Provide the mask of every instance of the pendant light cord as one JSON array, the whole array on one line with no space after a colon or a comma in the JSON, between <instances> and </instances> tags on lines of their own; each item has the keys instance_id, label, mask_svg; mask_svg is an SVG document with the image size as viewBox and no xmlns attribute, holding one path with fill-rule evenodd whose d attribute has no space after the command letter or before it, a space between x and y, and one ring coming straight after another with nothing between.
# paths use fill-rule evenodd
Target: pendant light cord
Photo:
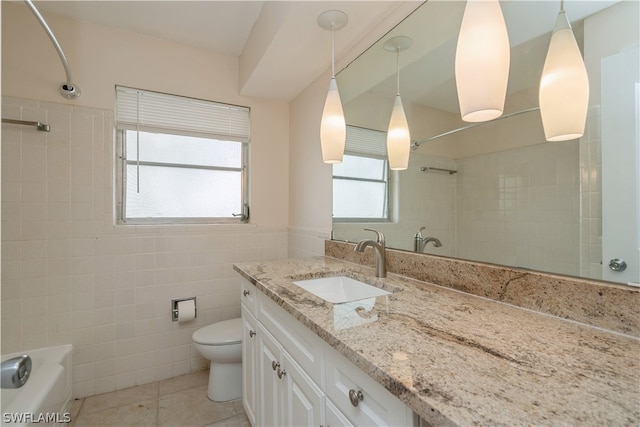
<instances>
[{"instance_id":1,"label":"pendant light cord","mask_svg":"<svg viewBox=\"0 0 640 427\"><path fill-rule=\"evenodd\" d=\"M332 43L332 61L331 59L332 67L332 78L335 78L335 25L333 22L331 27Z\"/></svg>"},{"instance_id":2,"label":"pendant light cord","mask_svg":"<svg viewBox=\"0 0 640 427\"><path fill-rule=\"evenodd\" d=\"M564 0L561 0L560 3L560 12L563 12L564 10Z\"/></svg>"},{"instance_id":3,"label":"pendant light cord","mask_svg":"<svg viewBox=\"0 0 640 427\"><path fill-rule=\"evenodd\" d=\"M396 47L397 59L397 95L400 95L400 72L399 63L400 47Z\"/></svg>"}]
</instances>

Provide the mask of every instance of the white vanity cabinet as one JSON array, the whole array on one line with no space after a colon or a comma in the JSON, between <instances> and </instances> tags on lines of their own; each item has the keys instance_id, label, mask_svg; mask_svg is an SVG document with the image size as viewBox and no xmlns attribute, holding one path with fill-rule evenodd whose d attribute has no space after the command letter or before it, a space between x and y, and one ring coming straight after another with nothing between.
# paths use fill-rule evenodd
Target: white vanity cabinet
<instances>
[{"instance_id":1,"label":"white vanity cabinet","mask_svg":"<svg viewBox=\"0 0 640 427\"><path fill-rule=\"evenodd\" d=\"M321 426L324 422L323 417L324 393L304 372L300 367L265 328L259 323L258 328L258 349L259 369L258 389L261 397L259 407L258 426Z\"/></svg>"},{"instance_id":2,"label":"white vanity cabinet","mask_svg":"<svg viewBox=\"0 0 640 427\"><path fill-rule=\"evenodd\" d=\"M243 345L243 404L252 426L324 426L329 427L367 425L413 426L413 412L395 397L274 302L247 282L243 281L242 287ZM350 394L355 394L352 405Z\"/></svg>"}]
</instances>

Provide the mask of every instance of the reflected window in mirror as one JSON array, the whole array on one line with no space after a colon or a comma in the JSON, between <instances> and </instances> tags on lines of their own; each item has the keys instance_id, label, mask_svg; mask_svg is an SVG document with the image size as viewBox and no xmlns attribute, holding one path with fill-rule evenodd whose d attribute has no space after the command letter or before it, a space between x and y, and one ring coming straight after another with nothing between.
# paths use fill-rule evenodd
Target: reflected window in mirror
<instances>
[{"instance_id":1,"label":"reflected window in mirror","mask_svg":"<svg viewBox=\"0 0 640 427\"><path fill-rule=\"evenodd\" d=\"M385 149L386 133L368 129L347 126L347 135L343 163L333 165L333 219L337 222L389 222L389 168Z\"/></svg>"}]
</instances>

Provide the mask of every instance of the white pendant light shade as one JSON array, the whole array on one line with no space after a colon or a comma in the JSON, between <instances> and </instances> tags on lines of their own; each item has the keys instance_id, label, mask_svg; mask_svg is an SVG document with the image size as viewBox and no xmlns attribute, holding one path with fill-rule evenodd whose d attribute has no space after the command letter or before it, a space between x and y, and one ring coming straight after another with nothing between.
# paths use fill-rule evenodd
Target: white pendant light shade
<instances>
[{"instance_id":1,"label":"white pendant light shade","mask_svg":"<svg viewBox=\"0 0 640 427\"><path fill-rule=\"evenodd\" d=\"M589 84L585 66L578 46L564 10L561 10L557 20L551 39L541 78L539 93L539 104L545 136L548 141L562 141L578 138L583 136L587 113L589 96Z\"/></svg>"},{"instance_id":2,"label":"white pendant light shade","mask_svg":"<svg viewBox=\"0 0 640 427\"><path fill-rule=\"evenodd\" d=\"M406 170L408 167L408 163L410 151L410 134L408 124L400 95L398 94L395 99L387 134L387 151L389 162L389 166L391 170Z\"/></svg>"},{"instance_id":3,"label":"white pendant light shade","mask_svg":"<svg viewBox=\"0 0 640 427\"><path fill-rule=\"evenodd\" d=\"M324 163L334 164L343 162L343 157L346 139L346 126L343 109L335 77L335 44L334 35L335 31L343 28L348 22L348 18L346 14L339 10L329 10L322 13L318 16L318 25L327 31L331 31L332 39L331 66L332 70L332 74L321 120L320 129L321 150Z\"/></svg>"},{"instance_id":4,"label":"white pendant light shade","mask_svg":"<svg viewBox=\"0 0 640 427\"><path fill-rule=\"evenodd\" d=\"M501 8L498 0L467 0L458 39L455 61L455 75L459 102L462 119L468 122L481 122L494 119L503 114L510 64L510 51L508 35Z\"/></svg>"},{"instance_id":5,"label":"white pendant light shade","mask_svg":"<svg viewBox=\"0 0 640 427\"><path fill-rule=\"evenodd\" d=\"M396 36L386 41L384 45L385 50L396 53L396 63L397 93L389 123L387 134L387 153L390 170L407 170L411 144L411 140L409 128L400 93L400 61L399 63L400 52L409 48L413 42L411 38L403 36Z\"/></svg>"},{"instance_id":6,"label":"white pendant light shade","mask_svg":"<svg viewBox=\"0 0 640 427\"><path fill-rule=\"evenodd\" d=\"M324 107L321 123L320 135L323 160L326 163L341 163L343 160L343 156L346 138L346 125L341 101L335 77L331 78L328 92Z\"/></svg>"}]
</instances>

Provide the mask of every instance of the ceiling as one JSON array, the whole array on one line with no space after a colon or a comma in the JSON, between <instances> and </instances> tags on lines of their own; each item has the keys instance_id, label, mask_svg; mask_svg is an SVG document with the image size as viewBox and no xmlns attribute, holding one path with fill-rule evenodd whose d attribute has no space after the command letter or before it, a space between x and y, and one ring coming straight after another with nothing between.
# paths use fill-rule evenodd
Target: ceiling
<instances>
[{"instance_id":1,"label":"ceiling","mask_svg":"<svg viewBox=\"0 0 640 427\"><path fill-rule=\"evenodd\" d=\"M244 95L270 99L291 100L331 66L331 35L317 25L317 17L321 12L331 9L342 9L349 17L349 24L336 34L336 58L358 45L366 35L380 27L381 22L398 10L403 2L398 1L169 1L60 1L42 0L34 2L45 18L52 13L77 20L85 21L198 47L239 58L240 78L240 92Z\"/></svg>"}]
</instances>

